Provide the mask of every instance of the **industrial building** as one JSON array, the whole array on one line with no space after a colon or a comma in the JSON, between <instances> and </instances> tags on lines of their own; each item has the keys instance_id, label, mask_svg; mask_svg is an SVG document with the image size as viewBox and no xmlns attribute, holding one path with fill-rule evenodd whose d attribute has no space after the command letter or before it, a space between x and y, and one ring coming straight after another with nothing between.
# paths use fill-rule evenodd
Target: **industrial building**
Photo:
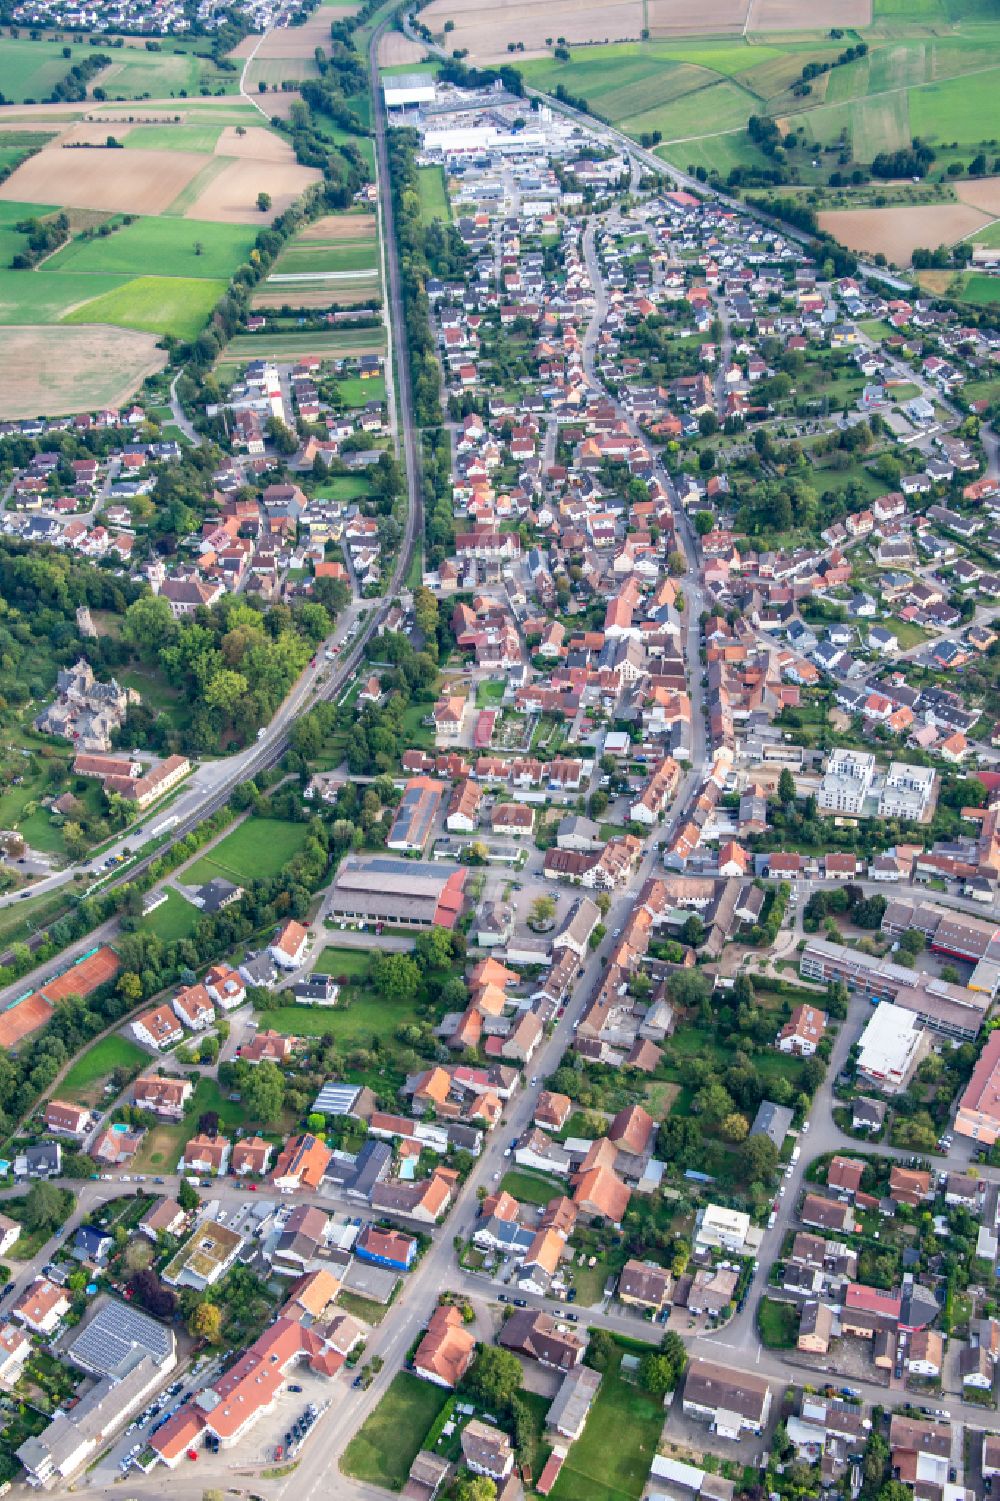
<instances>
[{"instance_id":1,"label":"industrial building","mask_svg":"<svg viewBox=\"0 0 1000 1501\"><path fill-rule=\"evenodd\" d=\"M434 104L437 94L436 83L433 74L425 73L415 73L382 78L382 83L384 102L387 110Z\"/></svg>"}]
</instances>

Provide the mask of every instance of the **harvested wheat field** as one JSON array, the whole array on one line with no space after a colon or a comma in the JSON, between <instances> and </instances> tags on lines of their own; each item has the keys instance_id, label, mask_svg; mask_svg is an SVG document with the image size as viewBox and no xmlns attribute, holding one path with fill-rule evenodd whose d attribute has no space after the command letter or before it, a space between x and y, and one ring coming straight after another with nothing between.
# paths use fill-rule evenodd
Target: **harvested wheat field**
<instances>
[{"instance_id":1,"label":"harvested wheat field","mask_svg":"<svg viewBox=\"0 0 1000 1501\"><path fill-rule=\"evenodd\" d=\"M50 327L28 326L3 328L4 359L0 363L0 419L16 419L39 415L55 416L125 403L146 377L164 367L167 352L157 347L157 335L98 325Z\"/></svg>"},{"instance_id":2,"label":"harvested wheat field","mask_svg":"<svg viewBox=\"0 0 1000 1501\"><path fill-rule=\"evenodd\" d=\"M703 0L694 13L689 0L647 0L647 13L650 36L654 38L684 35L722 35L742 32L746 23L750 0Z\"/></svg>"},{"instance_id":3,"label":"harvested wheat field","mask_svg":"<svg viewBox=\"0 0 1000 1501\"><path fill-rule=\"evenodd\" d=\"M301 99L300 93L295 89L277 92L273 91L262 97L263 105L266 109L268 118L272 120L276 119L285 120L290 116L293 104Z\"/></svg>"},{"instance_id":4,"label":"harvested wheat field","mask_svg":"<svg viewBox=\"0 0 1000 1501\"><path fill-rule=\"evenodd\" d=\"M0 186L0 200L49 204L155 216L165 210L204 165L205 157L199 153L161 152L146 150L122 151L101 148L68 150L49 146L20 165ZM193 217L207 218L216 216L201 213Z\"/></svg>"},{"instance_id":5,"label":"harvested wheat field","mask_svg":"<svg viewBox=\"0 0 1000 1501\"><path fill-rule=\"evenodd\" d=\"M240 159L252 159L259 162L286 164L294 160L294 154L288 142L263 126L236 127L227 125L222 130L214 149L216 155ZM237 134L238 129L243 129L244 135Z\"/></svg>"},{"instance_id":6,"label":"harvested wheat field","mask_svg":"<svg viewBox=\"0 0 1000 1501\"><path fill-rule=\"evenodd\" d=\"M331 23L353 15L358 6L350 5L331 7L320 5L301 26L278 28L266 33L256 54L257 59L278 59L313 58L316 45L329 45Z\"/></svg>"},{"instance_id":7,"label":"harvested wheat field","mask_svg":"<svg viewBox=\"0 0 1000 1501\"><path fill-rule=\"evenodd\" d=\"M448 36L448 48L468 49L473 58L509 60L508 43L522 43L528 49L544 48L546 37L563 36L569 44L639 39L644 24L642 0L550 0L479 0L432 0L431 5L421 12L421 19L436 33L443 33L444 22L453 20L455 29Z\"/></svg>"},{"instance_id":8,"label":"harvested wheat field","mask_svg":"<svg viewBox=\"0 0 1000 1501\"><path fill-rule=\"evenodd\" d=\"M751 0L747 32L788 32L822 30L833 27L869 27L872 21L872 0L811 0L805 14L802 0Z\"/></svg>"},{"instance_id":9,"label":"harvested wheat field","mask_svg":"<svg viewBox=\"0 0 1000 1501\"><path fill-rule=\"evenodd\" d=\"M227 56L232 59L244 60L254 52L259 40L259 34L251 33L244 37L229 52Z\"/></svg>"},{"instance_id":10,"label":"harvested wheat field","mask_svg":"<svg viewBox=\"0 0 1000 1501\"><path fill-rule=\"evenodd\" d=\"M185 217L220 223L267 224L284 211L313 184L321 180L322 175L318 170L298 165L287 147L288 160L284 163L253 160L234 160L227 162L222 171L210 181L196 199L185 208ZM257 195L263 191L271 195L271 208L264 214L257 207Z\"/></svg>"},{"instance_id":11,"label":"harvested wheat field","mask_svg":"<svg viewBox=\"0 0 1000 1501\"><path fill-rule=\"evenodd\" d=\"M898 266L908 266L913 250L918 247L934 249L943 244L950 245L967 236L988 221L989 216L965 203L830 211L819 214L819 226L852 250L873 254L880 252Z\"/></svg>"},{"instance_id":12,"label":"harvested wheat field","mask_svg":"<svg viewBox=\"0 0 1000 1501\"><path fill-rule=\"evenodd\" d=\"M955 191L962 203L972 206L993 218L1000 217L1000 177L978 179L955 183Z\"/></svg>"},{"instance_id":13,"label":"harvested wheat field","mask_svg":"<svg viewBox=\"0 0 1000 1501\"><path fill-rule=\"evenodd\" d=\"M381 38L378 51L378 63L381 68L412 64L421 60L426 54L426 49L422 44L404 36L400 32L388 31Z\"/></svg>"},{"instance_id":14,"label":"harvested wheat field","mask_svg":"<svg viewBox=\"0 0 1000 1501\"><path fill-rule=\"evenodd\" d=\"M376 221L373 213L344 213L323 216L311 223L295 237L297 242L328 244L375 239Z\"/></svg>"}]
</instances>

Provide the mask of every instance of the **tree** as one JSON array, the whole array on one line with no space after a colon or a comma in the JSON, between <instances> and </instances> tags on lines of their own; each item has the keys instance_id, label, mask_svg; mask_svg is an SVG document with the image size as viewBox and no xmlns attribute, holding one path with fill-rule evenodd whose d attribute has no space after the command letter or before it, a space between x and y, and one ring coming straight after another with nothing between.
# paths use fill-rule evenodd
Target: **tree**
<instances>
[{"instance_id":1,"label":"tree","mask_svg":"<svg viewBox=\"0 0 1000 1501\"><path fill-rule=\"evenodd\" d=\"M198 1192L190 1178L181 1178L180 1185L177 1189L177 1200L185 1213L190 1215L192 1210L196 1210L201 1203Z\"/></svg>"},{"instance_id":2,"label":"tree","mask_svg":"<svg viewBox=\"0 0 1000 1501\"><path fill-rule=\"evenodd\" d=\"M263 213L268 212L272 205L271 195L265 191L258 192L256 201L258 210Z\"/></svg>"},{"instance_id":3,"label":"tree","mask_svg":"<svg viewBox=\"0 0 1000 1501\"><path fill-rule=\"evenodd\" d=\"M706 536L714 529L715 521L713 514L708 511L699 511L695 513L694 524L696 532L701 536Z\"/></svg>"},{"instance_id":4,"label":"tree","mask_svg":"<svg viewBox=\"0 0 1000 1501\"><path fill-rule=\"evenodd\" d=\"M661 1343L661 1355L670 1362L673 1370L673 1387L677 1386L686 1369L688 1357L682 1338L676 1331L670 1330L665 1334Z\"/></svg>"},{"instance_id":5,"label":"tree","mask_svg":"<svg viewBox=\"0 0 1000 1501\"><path fill-rule=\"evenodd\" d=\"M173 1317L176 1308L177 1300L172 1290L162 1284L154 1271L149 1269L136 1273L131 1279L129 1284L135 1302L156 1317L167 1320Z\"/></svg>"},{"instance_id":6,"label":"tree","mask_svg":"<svg viewBox=\"0 0 1000 1501\"><path fill-rule=\"evenodd\" d=\"M433 927L420 933L416 939L415 950L418 963L424 970L441 970L449 968L453 957L453 947L450 933L446 928Z\"/></svg>"},{"instance_id":7,"label":"tree","mask_svg":"<svg viewBox=\"0 0 1000 1501\"><path fill-rule=\"evenodd\" d=\"M720 1124L719 1131L724 1140L734 1143L740 1143L746 1139L749 1129L748 1121L744 1115L738 1112L732 1112L725 1117Z\"/></svg>"},{"instance_id":8,"label":"tree","mask_svg":"<svg viewBox=\"0 0 1000 1501\"><path fill-rule=\"evenodd\" d=\"M24 1226L30 1233L54 1231L65 1220L68 1209L67 1199L71 1202L71 1195L49 1182L39 1179L33 1182L27 1196L23 1217Z\"/></svg>"},{"instance_id":9,"label":"tree","mask_svg":"<svg viewBox=\"0 0 1000 1501\"><path fill-rule=\"evenodd\" d=\"M379 953L374 958L371 971L373 983L376 989L386 1000L402 1003L412 1001L419 987L421 972L416 962L410 956L400 953Z\"/></svg>"},{"instance_id":10,"label":"tree","mask_svg":"<svg viewBox=\"0 0 1000 1501\"><path fill-rule=\"evenodd\" d=\"M211 1344L218 1344L221 1338L222 1328L222 1317L220 1307L210 1302L206 1301L198 1304L194 1310L188 1324L189 1332L193 1338L200 1339Z\"/></svg>"},{"instance_id":11,"label":"tree","mask_svg":"<svg viewBox=\"0 0 1000 1501\"><path fill-rule=\"evenodd\" d=\"M648 1353L641 1358L639 1369L639 1384L650 1394L661 1397L674 1388L674 1374L672 1362L660 1353Z\"/></svg>"},{"instance_id":12,"label":"tree","mask_svg":"<svg viewBox=\"0 0 1000 1501\"><path fill-rule=\"evenodd\" d=\"M249 1117L265 1123L273 1123L279 1116L283 1105L285 1081L277 1065L267 1059L254 1066L248 1067L241 1081L242 1102Z\"/></svg>"},{"instance_id":13,"label":"tree","mask_svg":"<svg viewBox=\"0 0 1000 1501\"><path fill-rule=\"evenodd\" d=\"M615 1343L610 1333L606 1329L592 1327L585 1357L586 1363L594 1369L603 1372L607 1370L615 1352Z\"/></svg>"},{"instance_id":14,"label":"tree","mask_svg":"<svg viewBox=\"0 0 1000 1501\"><path fill-rule=\"evenodd\" d=\"M198 1208L201 1201L199 1195L189 1179L183 1178L178 1186L177 1200L179 1205L187 1214Z\"/></svg>"},{"instance_id":15,"label":"tree","mask_svg":"<svg viewBox=\"0 0 1000 1501\"><path fill-rule=\"evenodd\" d=\"M470 1389L492 1410L507 1411L522 1385L522 1369L517 1357L511 1352L491 1345L482 1345L465 1380Z\"/></svg>"},{"instance_id":16,"label":"tree","mask_svg":"<svg viewBox=\"0 0 1000 1501\"><path fill-rule=\"evenodd\" d=\"M456 1493L456 1501L495 1501L497 1493L495 1481L487 1476L476 1476L461 1483Z\"/></svg>"},{"instance_id":17,"label":"tree","mask_svg":"<svg viewBox=\"0 0 1000 1501\"><path fill-rule=\"evenodd\" d=\"M710 990L708 981L700 969L679 970L671 975L667 986L670 1000L676 1006L688 1009L696 1009L709 998Z\"/></svg>"},{"instance_id":18,"label":"tree","mask_svg":"<svg viewBox=\"0 0 1000 1501\"><path fill-rule=\"evenodd\" d=\"M778 1161L778 1150L769 1137L762 1133L758 1133L746 1139L740 1150L740 1157L742 1172L745 1181L749 1183L759 1182L766 1183L772 1178L776 1170Z\"/></svg>"},{"instance_id":19,"label":"tree","mask_svg":"<svg viewBox=\"0 0 1000 1501\"><path fill-rule=\"evenodd\" d=\"M554 921L556 910L555 899L547 894L536 898L532 903L529 915L529 926L538 929L546 928Z\"/></svg>"},{"instance_id":20,"label":"tree","mask_svg":"<svg viewBox=\"0 0 1000 1501\"><path fill-rule=\"evenodd\" d=\"M794 803L796 795L796 791L794 779L789 769L785 767L781 772L778 785L778 797L782 804L787 805Z\"/></svg>"}]
</instances>

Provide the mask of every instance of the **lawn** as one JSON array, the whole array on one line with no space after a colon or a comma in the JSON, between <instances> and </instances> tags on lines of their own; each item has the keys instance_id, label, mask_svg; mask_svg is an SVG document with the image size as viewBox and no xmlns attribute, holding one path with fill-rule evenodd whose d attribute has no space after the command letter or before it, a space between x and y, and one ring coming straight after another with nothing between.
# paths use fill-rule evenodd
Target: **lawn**
<instances>
[{"instance_id":1,"label":"lawn","mask_svg":"<svg viewBox=\"0 0 1000 1501\"><path fill-rule=\"evenodd\" d=\"M663 1426L664 1414L662 1403L620 1377L620 1360L625 1348L619 1345L613 1365L604 1373L598 1394L588 1416L582 1435L572 1447L551 1493L555 1501L637 1501L642 1494Z\"/></svg>"},{"instance_id":2,"label":"lawn","mask_svg":"<svg viewBox=\"0 0 1000 1501\"><path fill-rule=\"evenodd\" d=\"M142 931L153 934L166 944L189 937L201 915L200 911L174 890L167 890L167 901L141 919L139 926Z\"/></svg>"},{"instance_id":3,"label":"lawn","mask_svg":"<svg viewBox=\"0 0 1000 1501\"><path fill-rule=\"evenodd\" d=\"M314 966L315 970L321 973L363 980L367 977L370 958L368 951L331 946L324 948Z\"/></svg>"},{"instance_id":4,"label":"lawn","mask_svg":"<svg viewBox=\"0 0 1000 1501\"><path fill-rule=\"evenodd\" d=\"M363 475L335 475L319 484L314 492L317 499L356 500L365 497L370 493L368 480ZM348 383L341 381L340 386ZM358 405L364 404L358 401Z\"/></svg>"},{"instance_id":5,"label":"lawn","mask_svg":"<svg viewBox=\"0 0 1000 1501\"><path fill-rule=\"evenodd\" d=\"M377 1407L347 1446L341 1462L344 1472L363 1482L392 1490L401 1490L425 1436L450 1395L447 1391L406 1372L399 1371Z\"/></svg>"},{"instance_id":6,"label":"lawn","mask_svg":"<svg viewBox=\"0 0 1000 1501\"><path fill-rule=\"evenodd\" d=\"M184 873L184 884L200 885L218 877L238 883L246 883L257 878L277 875L302 847L307 836L307 826L273 819L250 817L228 834L209 852Z\"/></svg>"},{"instance_id":7,"label":"lawn","mask_svg":"<svg viewBox=\"0 0 1000 1501\"><path fill-rule=\"evenodd\" d=\"M339 399L348 408L364 406L368 402L374 400L385 402L386 398L386 388L384 376L363 378L357 376L337 379L336 386ZM340 476L334 478L330 483L337 484L367 483L354 477Z\"/></svg>"},{"instance_id":8,"label":"lawn","mask_svg":"<svg viewBox=\"0 0 1000 1501\"><path fill-rule=\"evenodd\" d=\"M261 1023L285 1035L322 1036L329 1034L348 1047L355 1045L369 1047L374 1037L390 1044L399 1027L414 1021L413 1003L390 1001L367 989L349 988L339 996L337 1006L279 1006L261 1013Z\"/></svg>"},{"instance_id":9,"label":"lawn","mask_svg":"<svg viewBox=\"0 0 1000 1501\"><path fill-rule=\"evenodd\" d=\"M761 1299L758 1310L758 1325L762 1343L769 1348L794 1348L796 1344L799 1324L799 1311L796 1305L776 1301L765 1297Z\"/></svg>"},{"instance_id":10,"label":"lawn","mask_svg":"<svg viewBox=\"0 0 1000 1501\"><path fill-rule=\"evenodd\" d=\"M150 276L192 278L200 280L228 279L236 267L248 258L255 237L250 227L162 217L142 217L130 225L123 225L108 235L84 239L76 238L46 263L46 272L71 271L146 277Z\"/></svg>"},{"instance_id":11,"label":"lawn","mask_svg":"<svg viewBox=\"0 0 1000 1501\"><path fill-rule=\"evenodd\" d=\"M337 1296L337 1304L346 1312L372 1326L381 1323L391 1304L383 1304L353 1293L342 1288Z\"/></svg>"},{"instance_id":12,"label":"lawn","mask_svg":"<svg viewBox=\"0 0 1000 1501\"><path fill-rule=\"evenodd\" d=\"M130 1040L118 1035L112 1035L102 1039L84 1052L72 1065L56 1091L59 1096L92 1104L99 1099L109 1075L116 1069L137 1069L150 1062L148 1053Z\"/></svg>"},{"instance_id":13,"label":"lawn","mask_svg":"<svg viewBox=\"0 0 1000 1501\"><path fill-rule=\"evenodd\" d=\"M113 290L97 296L68 312L60 321L69 324L105 323L152 333L170 333L179 338L192 339L203 329L213 308L226 290L226 281L184 277L138 276ZM54 279L58 282L64 279L58 273Z\"/></svg>"},{"instance_id":14,"label":"lawn","mask_svg":"<svg viewBox=\"0 0 1000 1501\"><path fill-rule=\"evenodd\" d=\"M921 645L930 638L930 633L917 625L910 622L905 622L895 617L891 617L884 622L885 627L896 635L901 649L906 650Z\"/></svg>"},{"instance_id":15,"label":"lawn","mask_svg":"<svg viewBox=\"0 0 1000 1501\"><path fill-rule=\"evenodd\" d=\"M443 167L438 166L417 168L417 184L420 201L421 218L428 224L435 219L447 222L451 219L450 203L446 189Z\"/></svg>"},{"instance_id":16,"label":"lawn","mask_svg":"<svg viewBox=\"0 0 1000 1501\"><path fill-rule=\"evenodd\" d=\"M506 1191L521 1202L542 1206L547 1205L552 1198L565 1192L565 1182L526 1170L514 1168L505 1173L500 1184L500 1191Z\"/></svg>"}]
</instances>

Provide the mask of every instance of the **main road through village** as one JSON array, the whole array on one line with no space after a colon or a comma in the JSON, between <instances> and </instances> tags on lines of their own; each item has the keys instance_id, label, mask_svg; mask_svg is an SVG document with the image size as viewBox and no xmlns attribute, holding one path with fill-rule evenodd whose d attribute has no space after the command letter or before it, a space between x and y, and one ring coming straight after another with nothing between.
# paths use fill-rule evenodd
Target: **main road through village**
<instances>
[{"instance_id":1,"label":"main road through village","mask_svg":"<svg viewBox=\"0 0 1000 1501\"><path fill-rule=\"evenodd\" d=\"M367 1345L365 1360L380 1356L385 1365L367 1390L350 1386L339 1376L332 1401L307 1441L296 1465L284 1473L263 1474L242 1464L239 1449L171 1473L161 1468L100 1489L109 1495L127 1492L139 1501L170 1495L180 1501L199 1501L205 1484L274 1501L314 1501L326 1495L372 1501L385 1493L341 1475L337 1464L348 1442L378 1402L444 1290L457 1290L471 1298L479 1314L491 1299L490 1281L459 1269L453 1238L467 1238L475 1227L479 1189L488 1190L503 1173L506 1147L531 1123L542 1082L526 1085L511 1101L504 1122L490 1135L449 1216ZM574 1026L599 984L617 930L626 922L638 890L653 871L658 842L671 831L708 767L708 751L699 654L699 619L702 604L694 539L683 508L675 504L679 540L686 558L684 644L694 731L692 762L658 831L650 839L632 888L613 897L603 944L587 958L571 1002L532 1063L540 1082L554 1070L572 1039ZM782 1385L803 1375L801 1369L760 1346L754 1313L771 1259L791 1221L808 1158L846 1141L831 1120L832 1084L854 1036L862 1007L854 1002L837 1039L826 1080L817 1092L810 1116L812 1134L781 1199L774 1228L768 1232L745 1306L724 1329L688 1339L689 1352L720 1359L733 1368L754 1370ZM318 696L334 697L359 666L364 646L381 617L377 609L362 622L354 645L333 671L308 670L258 743L238 757L202 767L173 809L172 843L227 800L233 786L281 759L292 723ZM378 89L373 94L377 174L396 362L399 426L406 463L409 509L405 534L388 599L404 584L422 524L418 436L414 423L386 145L386 119ZM583 234L583 252L595 294L594 312L585 337L585 371L593 389L607 395L597 372L595 354L607 301L591 222ZM642 1337L649 1327L631 1315L602 1308L579 1310L582 1323ZM71 1225L79 1222L110 1194L105 1184L84 1183ZM216 1191L223 1205L242 1201L246 1190L221 1183ZM619 138L633 162L663 170L662 164ZM377 78L377 45L389 23L383 22L370 37L371 77ZM976 1426L983 1412L952 1400L951 1411ZM354 604L332 638L339 641L358 620L359 605ZM885 1387L857 1383L867 1401L885 1401ZM52 1250L51 1244L18 1274L24 1284ZM565 1313L565 1304L529 1296L528 1305ZM48 977L42 970L11 988L10 996ZM74 954L71 949L50 966L61 969ZM658 476L676 502L668 476L660 469ZM617 409L636 432L626 411Z\"/></svg>"}]
</instances>

